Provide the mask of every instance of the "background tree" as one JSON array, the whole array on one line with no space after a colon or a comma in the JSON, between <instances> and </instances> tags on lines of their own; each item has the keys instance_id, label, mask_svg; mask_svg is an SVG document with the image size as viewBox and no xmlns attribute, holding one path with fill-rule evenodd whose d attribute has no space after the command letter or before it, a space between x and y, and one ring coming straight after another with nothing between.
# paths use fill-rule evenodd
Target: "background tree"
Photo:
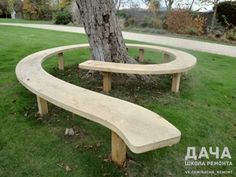
<instances>
[{"instance_id":1,"label":"background tree","mask_svg":"<svg viewBox=\"0 0 236 177\"><path fill-rule=\"evenodd\" d=\"M71 5L72 1L73 0L61 0L59 3L59 9L62 10L60 9L65 9L67 7Z\"/></svg>"},{"instance_id":2,"label":"background tree","mask_svg":"<svg viewBox=\"0 0 236 177\"><path fill-rule=\"evenodd\" d=\"M7 0L7 5L8 3L7 10L11 15L14 11L14 5L16 2L16 0Z\"/></svg>"},{"instance_id":3,"label":"background tree","mask_svg":"<svg viewBox=\"0 0 236 177\"><path fill-rule=\"evenodd\" d=\"M0 15L1 17L10 18L14 11L15 11L17 16L21 17L22 13L22 6L23 2L20 0L0 0Z\"/></svg>"},{"instance_id":4,"label":"background tree","mask_svg":"<svg viewBox=\"0 0 236 177\"><path fill-rule=\"evenodd\" d=\"M152 8L156 7L154 8L159 9L161 5L161 2L162 0L143 0L143 1L147 6L149 9L151 5ZM171 10L173 5L175 1L176 0L163 0L165 7L166 6L167 11L170 11Z\"/></svg>"},{"instance_id":5,"label":"background tree","mask_svg":"<svg viewBox=\"0 0 236 177\"><path fill-rule=\"evenodd\" d=\"M114 0L114 2L113 2L116 9L117 10L119 10L121 7L126 8L132 9L137 8L141 7L140 6L143 2L143 0Z\"/></svg>"},{"instance_id":6,"label":"background tree","mask_svg":"<svg viewBox=\"0 0 236 177\"><path fill-rule=\"evenodd\" d=\"M213 14L211 24L211 28L214 28L215 23L216 19L217 12L219 0L211 0L208 2L213 4Z\"/></svg>"},{"instance_id":7,"label":"background tree","mask_svg":"<svg viewBox=\"0 0 236 177\"><path fill-rule=\"evenodd\" d=\"M221 1L219 0L200 0L200 2L201 2L203 6L213 6L213 13L211 22L211 26L210 26L212 30L214 28L216 20L217 11L219 2Z\"/></svg>"},{"instance_id":8,"label":"background tree","mask_svg":"<svg viewBox=\"0 0 236 177\"><path fill-rule=\"evenodd\" d=\"M14 9L16 13L16 17L18 18L22 18L23 14L23 9L22 11L23 5L23 1L21 0L16 0L14 5Z\"/></svg>"},{"instance_id":9,"label":"background tree","mask_svg":"<svg viewBox=\"0 0 236 177\"><path fill-rule=\"evenodd\" d=\"M23 10L24 18L32 20L30 19L37 19L37 12L38 14L37 9L36 7L31 0L24 0L23 3Z\"/></svg>"},{"instance_id":10,"label":"background tree","mask_svg":"<svg viewBox=\"0 0 236 177\"><path fill-rule=\"evenodd\" d=\"M172 9L172 5L174 4L174 0L164 0L165 5L168 12Z\"/></svg>"},{"instance_id":11,"label":"background tree","mask_svg":"<svg viewBox=\"0 0 236 177\"><path fill-rule=\"evenodd\" d=\"M24 0L23 3L23 9L24 17L30 19L34 19L39 20L37 19L46 20L51 20L52 18L52 5L51 0Z\"/></svg>"},{"instance_id":12,"label":"background tree","mask_svg":"<svg viewBox=\"0 0 236 177\"><path fill-rule=\"evenodd\" d=\"M161 4L160 6L160 1L158 0L147 0L145 1L146 3L147 8L148 6L148 11L152 13L152 15L150 15L150 18L146 18L145 21L145 23L141 24L145 26L146 25L152 28L162 28L163 24L163 21L161 19L160 14L158 14L158 12L160 8Z\"/></svg>"},{"instance_id":13,"label":"background tree","mask_svg":"<svg viewBox=\"0 0 236 177\"><path fill-rule=\"evenodd\" d=\"M220 2L218 5L217 12L218 20L225 26L230 26L228 27L236 26L236 1L227 1L223 2Z\"/></svg>"},{"instance_id":14,"label":"background tree","mask_svg":"<svg viewBox=\"0 0 236 177\"><path fill-rule=\"evenodd\" d=\"M191 11L195 2L195 0L192 0L189 7L189 11Z\"/></svg>"},{"instance_id":15,"label":"background tree","mask_svg":"<svg viewBox=\"0 0 236 177\"><path fill-rule=\"evenodd\" d=\"M115 0L114 2L114 6L115 6L117 10L119 10L122 3L124 3L124 0L123 1L121 0Z\"/></svg>"},{"instance_id":16,"label":"background tree","mask_svg":"<svg viewBox=\"0 0 236 177\"><path fill-rule=\"evenodd\" d=\"M7 18L9 13L8 10L8 4L7 0L0 0L0 16Z\"/></svg>"},{"instance_id":17,"label":"background tree","mask_svg":"<svg viewBox=\"0 0 236 177\"><path fill-rule=\"evenodd\" d=\"M148 3L148 10L154 13L156 13L160 8L160 1L158 0L150 0Z\"/></svg>"},{"instance_id":18,"label":"background tree","mask_svg":"<svg viewBox=\"0 0 236 177\"><path fill-rule=\"evenodd\" d=\"M194 6L194 5L199 6L199 0L176 0L176 2L175 2L177 5L177 9L185 9L189 11L192 11ZM202 8L198 7L201 8L193 11L198 11Z\"/></svg>"}]
</instances>

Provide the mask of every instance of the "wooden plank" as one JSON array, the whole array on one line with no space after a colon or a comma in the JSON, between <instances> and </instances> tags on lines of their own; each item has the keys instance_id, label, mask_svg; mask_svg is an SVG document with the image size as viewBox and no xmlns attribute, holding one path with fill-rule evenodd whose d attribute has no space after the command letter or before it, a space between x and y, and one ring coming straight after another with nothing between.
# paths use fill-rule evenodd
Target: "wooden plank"
<instances>
[{"instance_id":1,"label":"wooden plank","mask_svg":"<svg viewBox=\"0 0 236 177\"><path fill-rule=\"evenodd\" d=\"M171 91L176 93L179 92L179 89L181 77L181 73L177 73L173 74L172 82L172 86Z\"/></svg>"},{"instance_id":2,"label":"wooden plank","mask_svg":"<svg viewBox=\"0 0 236 177\"><path fill-rule=\"evenodd\" d=\"M168 74L180 73L185 72L189 70L193 67L188 60L179 61L175 60L169 63L155 64L132 64L120 63L108 62L92 60L89 60L82 63L80 63L78 67L81 69L93 70L98 71L104 72L119 73L130 74L147 75Z\"/></svg>"},{"instance_id":3,"label":"wooden plank","mask_svg":"<svg viewBox=\"0 0 236 177\"><path fill-rule=\"evenodd\" d=\"M42 98L38 96L37 95L37 100L38 108L40 116L42 116L48 113L48 106L47 101Z\"/></svg>"},{"instance_id":4,"label":"wooden plank","mask_svg":"<svg viewBox=\"0 0 236 177\"><path fill-rule=\"evenodd\" d=\"M108 94L111 89L111 73L109 72L103 72L103 91Z\"/></svg>"},{"instance_id":5,"label":"wooden plank","mask_svg":"<svg viewBox=\"0 0 236 177\"><path fill-rule=\"evenodd\" d=\"M112 131L112 159L117 165L122 166L124 163L126 159L126 145L122 139L114 132Z\"/></svg>"},{"instance_id":6,"label":"wooden plank","mask_svg":"<svg viewBox=\"0 0 236 177\"><path fill-rule=\"evenodd\" d=\"M144 61L144 49L139 49L139 58L138 56L139 62L143 63Z\"/></svg>"},{"instance_id":7,"label":"wooden plank","mask_svg":"<svg viewBox=\"0 0 236 177\"><path fill-rule=\"evenodd\" d=\"M57 57L58 55L58 69L60 70L64 70L64 57L63 53L58 53Z\"/></svg>"},{"instance_id":8,"label":"wooden plank","mask_svg":"<svg viewBox=\"0 0 236 177\"><path fill-rule=\"evenodd\" d=\"M93 60L89 60L79 64L79 68L82 69L94 70L104 72L118 73L133 74L147 75L162 74L169 74L180 73L185 72L193 68L196 63L196 57L193 56L185 52L174 49L163 47L147 45L135 44L128 44L126 45L130 48L144 49L148 49L154 51L161 51L173 57L173 61L164 64L130 64L122 63L106 62Z\"/></svg>"},{"instance_id":9,"label":"wooden plank","mask_svg":"<svg viewBox=\"0 0 236 177\"><path fill-rule=\"evenodd\" d=\"M26 57L17 64L16 73L17 78L25 87L36 95L43 95L47 100L49 102L55 105L82 117L98 123L117 133L119 137L123 140L128 148L135 153L141 153L160 148L170 146L179 142L181 135L180 131L174 126L159 115L147 109L129 102L115 98L79 87L66 82L46 73L46 72L41 65L46 59L57 53L79 48L88 48L89 44L81 44L79 45L65 46L41 51L30 55Z\"/></svg>"}]
</instances>

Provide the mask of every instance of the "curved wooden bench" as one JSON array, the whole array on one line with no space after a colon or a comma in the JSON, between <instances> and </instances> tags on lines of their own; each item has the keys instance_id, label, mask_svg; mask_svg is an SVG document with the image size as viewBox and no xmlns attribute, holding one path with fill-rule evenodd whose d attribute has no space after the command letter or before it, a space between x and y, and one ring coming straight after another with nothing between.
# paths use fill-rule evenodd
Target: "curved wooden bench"
<instances>
[{"instance_id":1,"label":"curved wooden bench","mask_svg":"<svg viewBox=\"0 0 236 177\"><path fill-rule=\"evenodd\" d=\"M132 48L138 48L140 52L139 59L142 62L144 58L144 49L148 49L154 51L160 51L164 53L164 62L168 63L156 64L135 64L117 63L100 61L90 60L84 62L79 64L78 67L82 69L94 70L103 72L103 88L104 92L108 93L111 88L111 73L123 73L127 74L150 75L173 74L172 81L172 85L171 90L174 92L178 92L180 83L181 73L185 72L193 68L196 63L196 58L193 56L185 52L169 48L149 45L127 44L127 47ZM171 55L175 60L168 62Z\"/></svg>"},{"instance_id":2,"label":"curved wooden bench","mask_svg":"<svg viewBox=\"0 0 236 177\"><path fill-rule=\"evenodd\" d=\"M46 72L41 66L42 62L51 56L57 54L61 55L62 52L75 49L89 48L87 44L75 45L59 47L45 50L35 53L24 58L17 64L16 71L16 75L21 84L22 84L30 91L37 95L39 113L42 115L47 114L48 110L47 101L64 109L100 124L112 130L112 160L116 162L118 165L122 165L126 157L126 144L133 153L141 153L152 150L175 144L179 142L181 134L179 130L159 115L140 106L115 98L108 96L82 88L66 82L55 77Z\"/></svg>"}]
</instances>

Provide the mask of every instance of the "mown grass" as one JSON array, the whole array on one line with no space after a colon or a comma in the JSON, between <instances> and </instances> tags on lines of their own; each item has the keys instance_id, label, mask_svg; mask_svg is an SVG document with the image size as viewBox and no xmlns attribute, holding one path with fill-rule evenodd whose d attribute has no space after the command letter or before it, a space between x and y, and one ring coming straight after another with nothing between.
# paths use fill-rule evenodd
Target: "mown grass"
<instances>
[{"instance_id":1,"label":"mown grass","mask_svg":"<svg viewBox=\"0 0 236 177\"><path fill-rule=\"evenodd\" d=\"M19 19L2 18L0 18L0 22L5 23L25 23L40 24L53 24L53 21L38 20L33 20Z\"/></svg>"},{"instance_id":2,"label":"mown grass","mask_svg":"<svg viewBox=\"0 0 236 177\"><path fill-rule=\"evenodd\" d=\"M200 170L234 170L231 176L235 176L236 118L236 77L235 72L236 58L193 51L187 51L197 57L198 63L196 67L184 75L181 85L181 91L178 95L170 93L170 76L155 77L159 84L148 85L141 83L125 83L119 82L113 83L112 96L127 100L143 106L161 115L178 128L182 133L182 138L179 144L139 155L127 152L130 160L125 168L120 168L107 160L110 150L110 131L104 127L63 110L50 104L50 112L43 120L37 119L37 108L35 96L27 90L17 81L14 70L18 61L29 54L47 48L65 45L88 42L85 35L15 27L0 27L0 176L18 176L79 176L83 177L94 176L168 176L175 176L180 177L187 176L184 171L193 169ZM101 80L97 79L88 80L81 77L84 73L83 71L77 72L77 64L89 58L86 50L65 53L66 68L64 72L56 70L56 62L54 57L43 64L46 70L58 77L72 83L100 92L101 88ZM188 146L196 146L199 151L202 146L209 147L219 146L221 151L225 145L229 148L234 166L186 167L183 162ZM160 54L147 52L145 58L153 62L160 62ZM64 137L64 130L71 127L76 130L76 135L72 137ZM72 171L65 171L66 166L70 167ZM131 55L136 55L135 51L131 49ZM216 160L212 156L209 160Z\"/></svg>"}]
</instances>

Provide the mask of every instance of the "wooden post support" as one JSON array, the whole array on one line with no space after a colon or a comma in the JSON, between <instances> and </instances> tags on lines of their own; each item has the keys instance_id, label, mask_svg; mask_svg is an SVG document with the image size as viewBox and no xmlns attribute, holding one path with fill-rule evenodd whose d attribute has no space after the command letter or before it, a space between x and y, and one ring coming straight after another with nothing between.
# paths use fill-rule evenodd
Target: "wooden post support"
<instances>
[{"instance_id":1,"label":"wooden post support","mask_svg":"<svg viewBox=\"0 0 236 177\"><path fill-rule=\"evenodd\" d=\"M112 130L112 161L114 161L117 165L122 166L124 163L126 159L126 145L122 139L114 132Z\"/></svg>"},{"instance_id":2,"label":"wooden post support","mask_svg":"<svg viewBox=\"0 0 236 177\"><path fill-rule=\"evenodd\" d=\"M40 116L42 116L48 113L48 106L47 101L42 98L38 96L37 95L37 100L38 108Z\"/></svg>"},{"instance_id":3,"label":"wooden post support","mask_svg":"<svg viewBox=\"0 0 236 177\"><path fill-rule=\"evenodd\" d=\"M58 53L58 69L60 70L64 70L64 58L63 53Z\"/></svg>"},{"instance_id":4,"label":"wooden post support","mask_svg":"<svg viewBox=\"0 0 236 177\"><path fill-rule=\"evenodd\" d=\"M170 61L170 55L168 53L164 52L163 55L163 63L166 63Z\"/></svg>"},{"instance_id":5,"label":"wooden post support","mask_svg":"<svg viewBox=\"0 0 236 177\"><path fill-rule=\"evenodd\" d=\"M107 72L103 72L103 90L105 93L109 93L109 92L111 89L111 73Z\"/></svg>"},{"instance_id":6,"label":"wooden post support","mask_svg":"<svg viewBox=\"0 0 236 177\"><path fill-rule=\"evenodd\" d=\"M173 74L172 82L172 86L171 91L176 93L179 92L180 81L181 77L181 73L177 73Z\"/></svg>"},{"instance_id":7,"label":"wooden post support","mask_svg":"<svg viewBox=\"0 0 236 177\"><path fill-rule=\"evenodd\" d=\"M139 49L139 62L144 62L144 49Z\"/></svg>"}]
</instances>

